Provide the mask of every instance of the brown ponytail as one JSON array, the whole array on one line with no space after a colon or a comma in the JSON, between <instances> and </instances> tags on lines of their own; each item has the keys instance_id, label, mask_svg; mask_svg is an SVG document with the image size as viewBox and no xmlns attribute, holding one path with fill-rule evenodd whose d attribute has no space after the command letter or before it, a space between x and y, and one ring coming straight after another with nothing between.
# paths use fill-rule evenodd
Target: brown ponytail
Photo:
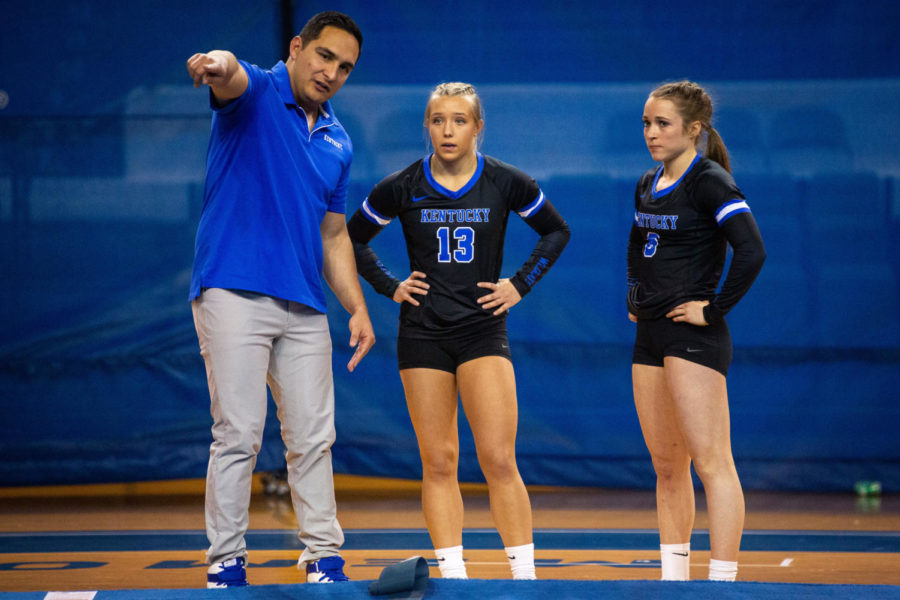
<instances>
[{"instance_id":1,"label":"brown ponytail","mask_svg":"<svg viewBox=\"0 0 900 600\"><path fill-rule=\"evenodd\" d=\"M704 154L705 156L721 165L726 171L731 172L729 155L723 140L715 128L710 125L708 127L704 125L704 129L706 129L707 137L706 148Z\"/></svg>"},{"instance_id":2,"label":"brown ponytail","mask_svg":"<svg viewBox=\"0 0 900 600\"><path fill-rule=\"evenodd\" d=\"M649 96L673 101L684 122L685 129L695 121L699 121L701 125L701 133L696 142L698 149L708 158L716 162L730 172L730 162L725 144L721 137L711 124L713 111L712 102L706 91L696 83L689 81L682 81L660 85Z\"/></svg>"}]
</instances>

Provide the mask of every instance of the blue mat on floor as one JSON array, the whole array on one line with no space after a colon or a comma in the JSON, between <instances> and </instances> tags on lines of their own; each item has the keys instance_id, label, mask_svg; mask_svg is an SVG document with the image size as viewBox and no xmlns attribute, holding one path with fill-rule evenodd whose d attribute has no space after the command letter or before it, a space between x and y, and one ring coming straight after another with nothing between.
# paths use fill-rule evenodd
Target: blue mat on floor
<instances>
[{"instance_id":1,"label":"blue mat on floor","mask_svg":"<svg viewBox=\"0 0 900 600\"><path fill-rule=\"evenodd\" d=\"M893 600L900 599L900 586L876 585L838 585L747 582L723 583L704 581L680 582L643 581L600 581L544 580L535 581L481 580L455 581L438 579L429 581L425 598L436 600L457 600L461 598L489 598L493 600L589 600L632 598L644 600L744 600L748 599L779 600L786 598L793 600ZM407 595L371 596L368 591L369 581L357 581L345 584L327 585L298 584L294 585L265 585L225 590L208 590L200 589L99 591L93 600L206 600L210 599L269 600L278 599L399 600ZM0 593L0 600L45 600L45 592Z\"/></svg>"}]
</instances>

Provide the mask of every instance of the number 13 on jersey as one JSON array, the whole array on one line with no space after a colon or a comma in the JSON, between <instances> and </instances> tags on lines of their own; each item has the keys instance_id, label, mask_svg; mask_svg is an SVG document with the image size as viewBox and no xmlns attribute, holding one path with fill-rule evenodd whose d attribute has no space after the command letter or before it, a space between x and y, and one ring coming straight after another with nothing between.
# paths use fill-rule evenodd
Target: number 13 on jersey
<instances>
[{"instance_id":1,"label":"number 13 on jersey","mask_svg":"<svg viewBox=\"0 0 900 600\"><path fill-rule=\"evenodd\" d=\"M439 243L438 256L438 261L442 263L452 262L469 263L474 259L474 247L475 233L473 228L464 226L453 229L452 235L449 227L439 227L436 234ZM456 247L451 250L451 238Z\"/></svg>"}]
</instances>

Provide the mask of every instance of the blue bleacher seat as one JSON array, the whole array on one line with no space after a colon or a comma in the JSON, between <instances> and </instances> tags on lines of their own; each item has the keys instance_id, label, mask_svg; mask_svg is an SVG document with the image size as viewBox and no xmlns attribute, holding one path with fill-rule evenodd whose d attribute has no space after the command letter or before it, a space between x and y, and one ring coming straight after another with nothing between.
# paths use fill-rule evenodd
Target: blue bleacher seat
<instances>
[{"instance_id":1,"label":"blue bleacher seat","mask_svg":"<svg viewBox=\"0 0 900 600\"><path fill-rule=\"evenodd\" d=\"M370 146L369 138L366 125L350 111L342 111L336 110L338 119L350 137L352 142L354 155L351 170L351 177L359 179L377 178L379 174L374 172L374 153Z\"/></svg>"},{"instance_id":2,"label":"blue bleacher seat","mask_svg":"<svg viewBox=\"0 0 900 600\"><path fill-rule=\"evenodd\" d=\"M13 181L11 177L4 177L0 176L0 222L11 220L13 212Z\"/></svg>"},{"instance_id":3,"label":"blue bleacher seat","mask_svg":"<svg viewBox=\"0 0 900 600\"><path fill-rule=\"evenodd\" d=\"M808 210L809 249L815 261L822 265L860 265L885 263L889 261L890 233L887 187L880 177L873 173L836 173L817 175L803 182L803 192L806 197Z\"/></svg>"},{"instance_id":4,"label":"blue bleacher seat","mask_svg":"<svg viewBox=\"0 0 900 600\"><path fill-rule=\"evenodd\" d=\"M897 317L900 306L900 288L896 274L887 262L868 265L831 265L819 269L814 278L812 299L814 303L813 329L815 336L813 342L816 346L828 348L896 348L900 337L900 321Z\"/></svg>"},{"instance_id":5,"label":"blue bleacher seat","mask_svg":"<svg viewBox=\"0 0 900 600\"><path fill-rule=\"evenodd\" d=\"M778 263L791 264L804 269L808 250L806 246L808 235L805 219L808 204L806 197L802 195L799 181L791 175L772 173L747 173L738 178L737 183L744 194L756 220L769 255L767 264Z\"/></svg>"},{"instance_id":6,"label":"blue bleacher seat","mask_svg":"<svg viewBox=\"0 0 900 600\"><path fill-rule=\"evenodd\" d=\"M636 180L644 172L654 166L654 162L647 148L643 137L642 114L640 106L632 110L616 112L607 118L605 126L602 146L603 170L616 176Z\"/></svg>"},{"instance_id":7,"label":"blue bleacher seat","mask_svg":"<svg viewBox=\"0 0 900 600\"><path fill-rule=\"evenodd\" d=\"M631 343L634 335L625 305L626 288L624 263L619 264L615 261L606 261L593 266L573 265L567 262L565 252L560 260L522 301L511 310L508 320L510 339L514 341L525 340L536 342L590 344L616 344Z\"/></svg>"},{"instance_id":8,"label":"blue bleacher seat","mask_svg":"<svg viewBox=\"0 0 900 600\"><path fill-rule=\"evenodd\" d=\"M380 179L396 171L403 169L426 154L426 145L427 133L424 127L424 107L420 108L410 108L396 109L380 117L376 125L373 140L367 145L372 153L376 179Z\"/></svg>"},{"instance_id":9,"label":"blue bleacher seat","mask_svg":"<svg viewBox=\"0 0 900 600\"><path fill-rule=\"evenodd\" d=\"M791 175L780 173L763 172L742 174L735 177L738 186L744 194L757 220L774 218L791 220L802 218L805 209L798 178Z\"/></svg>"},{"instance_id":10,"label":"blue bleacher seat","mask_svg":"<svg viewBox=\"0 0 900 600\"><path fill-rule=\"evenodd\" d=\"M180 116L132 116L127 118L124 125L125 136L124 145L125 173L126 177L148 180L187 181L204 181L206 170L206 156L210 136L211 120L208 114Z\"/></svg>"},{"instance_id":11,"label":"blue bleacher seat","mask_svg":"<svg viewBox=\"0 0 900 600\"><path fill-rule=\"evenodd\" d=\"M760 230L767 252L767 259L759 276L748 293L728 317L736 345L759 346L804 346L810 342L810 294L809 255L805 222L806 198L802 195L798 180L791 175L771 173L746 173L739 177L737 183L746 197Z\"/></svg>"},{"instance_id":12,"label":"blue bleacher seat","mask_svg":"<svg viewBox=\"0 0 900 600\"><path fill-rule=\"evenodd\" d=\"M624 250L630 228L633 205L633 185L626 180L615 179L604 175L595 174L591 175L560 175L549 178L542 186L543 191L566 220L572 233L570 247L565 250L564 260L582 266L589 266L608 262L615 256L624 260Z\"/></svg>"},{"instance_id":13,"label":"blue bleacher seat","mask_svg":"<svg viewBox=\"0 0 900 600\"><path fill-rule=\"evenodd\" d=\"M191 205L194 188L190 183L181 182L130 180L125 178L103 177L35 177L30 184L28 202L30 219L35 222L102 222L188 223L191 216Z\"/></svg>"},{"instance_id":14,"label":"blue bleacher seat","mask_svg":"<svg viewBox=\"0 0 900 600\"><path fill-rule=\"evenodd\" d=\"M510 315L510 338L534 341L560 342L569 340L585 343L612 343L620 341L628 324L624 306L625 282L625 248L630 227L633 201L627 190L632 184L603 175L554 175L541 184L542 190L567 221L572 237L562 255L551 271ZM519 268L533 248L538 237L523 224L516 223L517 217L512 217L508 232L503 276L510 276ZM590 306L591 320L584 320L584 306Z\"/></svg>"},{"instance_id":15,"label":"blue bleacher seat","mask_svg":"<svg viewBox=\"0 0 900 600\"><path fill-rule=\"evenodd\" d=\"M346 207L348 218L357 210L368 195L373 187L377 182L377 180L351 177L348 189Z\"/></svg>"},{"instance_id":16,"label":"blue bleacher seat","mask_svg":"<svg viewBox=\"0 0 900 600\"><path fill-rule=\"evenodd\" d=\"M800 348L809 346L813 339L811 328L811 307L809 275L805 269L795 262L780 260L769 251L769 256L763 268L750 290L730 313L727 318L735 346L772 347L791 347Z\"/></svg>"},{"instance_id":17,"label":"blue bleacher seat","mask_svg":"<svg viewBox=\"0 0 900 600\"><path fill-rule=\"evenodd\" d=\"M900 225L900 178L890 178L885 180L886 192L889 214L887 219L892 231L896 231ZM900 278L900 252L893 252L889 254L889 259L896 275Z\"/></svg>"},{"instance_id":18,"label":"blue bleacher seat","mask_svg":"<svg viewBox=\"0 0 900 600\"><path fill-rule=\"evenodd\" d=\"M789 108L776 113L771 123L768 139L773 169L798 174L809 174L833 171L847 171L853 169L853 155L846 133L846 128L842 116L829 108L808 105Z\"/></svg>"},{"instance_id":19,"label":"blue bleacher seat","mask_svg":"<svg viewBox=\"0 0 900 600\"><path fill-rule=\"evenodd\" d=\"M733 172L740 174L747 173L766 172L769 167L769 160L768 153L764 140L762 124L759 114L755 111L747 108L725 106L716 109L714 115L714 126L722 138L727 148Z\"/></svg>"},{"instance_id":20,"label":"blue bleacher seat","mask_svg":"<svg viewBox=\"0 0 900 600\"><path fill-rule=\"evenodd\" d=\"M551 176L541 183L541 187L545 194L564 215L567 219L594 218L611 214L617 211L620 205L625 204L627 208L632 198L618 198L618 180L604 174L586 174L572 175L564 174Z\"/></svg>"}]
</instances>

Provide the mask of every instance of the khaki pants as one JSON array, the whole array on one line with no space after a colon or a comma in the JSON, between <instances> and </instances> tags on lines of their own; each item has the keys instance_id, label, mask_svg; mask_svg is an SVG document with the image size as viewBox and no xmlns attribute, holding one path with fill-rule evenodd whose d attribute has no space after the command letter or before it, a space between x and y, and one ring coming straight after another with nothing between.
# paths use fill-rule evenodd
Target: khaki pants
<instances>
[{"instance_id":1,"label":"khaki pants","mask_svg":"<svg viewBox=\"0 0 900 600\"><path fill-rule=\"evenodd\" d=\"M206 525L210 546L206 555L210 564L247 554L244 535L248 527L251 479L264 428L267 402L266 385L271 389L282 429L292 501L299 525L299 540L306 546L299 564L337 554L345 538L337 520L330 448L335 438L331 343L326 315L304 305L254 293L209 288L193 301L192 308L201 351L206 366L213 422L206 490Z\"/></svg>"}]
</instances>

